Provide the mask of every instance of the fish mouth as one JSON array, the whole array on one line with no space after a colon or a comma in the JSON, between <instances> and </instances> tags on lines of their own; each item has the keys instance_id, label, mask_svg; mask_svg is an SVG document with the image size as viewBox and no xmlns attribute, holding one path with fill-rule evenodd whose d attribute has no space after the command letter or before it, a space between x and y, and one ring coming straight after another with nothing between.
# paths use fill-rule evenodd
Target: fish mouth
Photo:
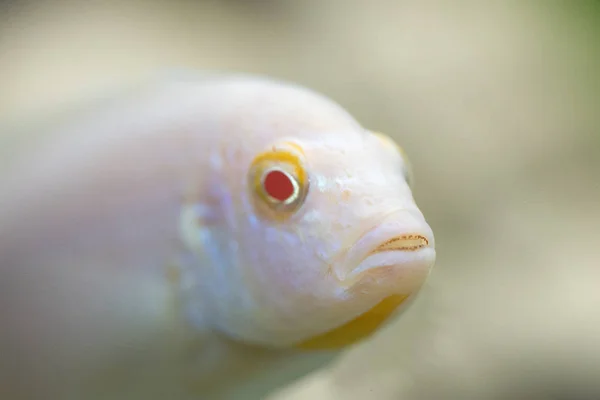
<instances>
[{"instance_id":1,"label":"fish mouth","mask_svg":"<svg viewBox=\"0 0 600 400\"><path fill-rule=\"evenodd\" d=\"M348 250L340 255L338 262L332 265L337 282L344 290L344 301L363 309L353 318L325 332L309 338L296 345L297 348L310 351L339 349L353 344L370 336L387 322L402 308L406 306L426 280L435 262L434 234L418 210L409 210L403 209L394 211L380 218L377 223L360 236ZM367 309L361 308L367 303L372 305Z\"/></svg>"},{"instance_id":2,"label":"fish mouth","mask_svg":"<svg viewBox=\"0 0 600 400\"><path fill-rule=\"evenodd\" d=\"M348 250L343 256L343 260L334 266L335 274L342 284L347 287L352 286L366 277L381 286L388 286L403 280L401 293L408 293L412 292L407 286L415 287L418 281L424 281L423 275L427 275L435 260L434 238L431 229L420 213L405 209L394 211L384 216L377 224L362 235Z\"/></svg>"}]
</instances>

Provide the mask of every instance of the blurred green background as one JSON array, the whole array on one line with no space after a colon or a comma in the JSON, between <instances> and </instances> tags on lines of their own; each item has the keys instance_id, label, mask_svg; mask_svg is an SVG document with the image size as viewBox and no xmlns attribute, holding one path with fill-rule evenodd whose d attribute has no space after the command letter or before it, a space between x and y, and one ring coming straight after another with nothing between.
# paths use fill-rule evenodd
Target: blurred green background
<instances>
[{"instance_id":1,"label":"blurred green background","mask_svg":"<svg viewBox=\"0 0 600 400\"><path fill-rule=\"evenodd\" d=\"M330 366L275 394L270 399L555 399L589 395L600 399L600 8L598 2L486 1L230 0L210 1L149 0L145 1L10 1L0 3L0 119L28 118L107 90L178 69L245 71L291 80L321 92L345 106L364 126L392 135L410 155L416 176L415 198L436 233L438 261L430 281L413 307L401 318L368 342L356 347ZM241 399L251 398L250 391L258 388L244 388Z\"/></svg>"}]
</instances>

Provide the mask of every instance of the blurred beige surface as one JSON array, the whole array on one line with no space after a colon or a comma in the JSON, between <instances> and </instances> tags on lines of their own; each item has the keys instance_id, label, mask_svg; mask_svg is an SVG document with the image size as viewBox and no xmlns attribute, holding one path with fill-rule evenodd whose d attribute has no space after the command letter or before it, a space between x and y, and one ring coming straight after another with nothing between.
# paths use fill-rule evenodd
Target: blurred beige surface
<instances>
[{"instance_id":1,"label":"blurred beige surface","mask_svg":"<svg viewBox=\"0 0 600 400\"><path fill-rule=\"evenodd\" d=\"M236 1L152 1L140 2L8 2L0 12L0 119L23 118L162 71L181 68L246 71L292 80L328 95L350 110L365 126L393 135L411 155L416 177L415 197L436 233L438 262L429 284L413 307L401 318L370 341L346 353L329 370L318 372L274 395L270 399L443 399L574 398L577 393L600 395L600 115L599 9L584 1L559 7L550 2L484 2L316 0L300 2L270 0Z\"/></svg>"}]
</instances>

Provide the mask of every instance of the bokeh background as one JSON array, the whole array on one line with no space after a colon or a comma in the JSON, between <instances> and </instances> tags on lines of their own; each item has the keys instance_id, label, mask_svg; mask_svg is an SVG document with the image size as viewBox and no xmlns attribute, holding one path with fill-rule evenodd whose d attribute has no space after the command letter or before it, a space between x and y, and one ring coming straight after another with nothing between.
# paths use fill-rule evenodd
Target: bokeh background
<instances>
[{"instance_id":1,"label":"bokeh background","mask_svg":"<svg viewBox=\"0 0 600 400\"><path fill-rule=\"evenodd\" d=\"M600 6L597 2L510 1L262 0L201 0L91 1L7 1L0 3L0 120L26 119L123 85L181 69L242 71L291 80L324 93L346 107L365 126L392 135L410 154L416 175L415 198L435 231L439 259L429 283L410 310L371 340L352 349L329 366L270 395L269 400L294 399L468 400L473 399L600 399ZM261 387L242 388L239 399L265 398Z\"/></svg>"}]
</instances>

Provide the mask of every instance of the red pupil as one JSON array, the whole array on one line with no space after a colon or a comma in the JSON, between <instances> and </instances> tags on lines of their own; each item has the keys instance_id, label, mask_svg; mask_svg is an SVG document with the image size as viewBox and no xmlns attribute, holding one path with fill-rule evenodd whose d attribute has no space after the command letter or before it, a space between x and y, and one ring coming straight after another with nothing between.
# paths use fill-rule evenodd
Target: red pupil
<instances>
[{"instance_id":1,"label":"red pupil","mask_svg":"<svg viewBox=\"0 0 600 400\"><path fill-rule=\"evenodd\" d=\"M271 197L279 201L285 201L294 194L294 186L290 178L282 171L275 170L269 172L266 176L263 183L266 193Z\"/></svg>"}]
</instances>

